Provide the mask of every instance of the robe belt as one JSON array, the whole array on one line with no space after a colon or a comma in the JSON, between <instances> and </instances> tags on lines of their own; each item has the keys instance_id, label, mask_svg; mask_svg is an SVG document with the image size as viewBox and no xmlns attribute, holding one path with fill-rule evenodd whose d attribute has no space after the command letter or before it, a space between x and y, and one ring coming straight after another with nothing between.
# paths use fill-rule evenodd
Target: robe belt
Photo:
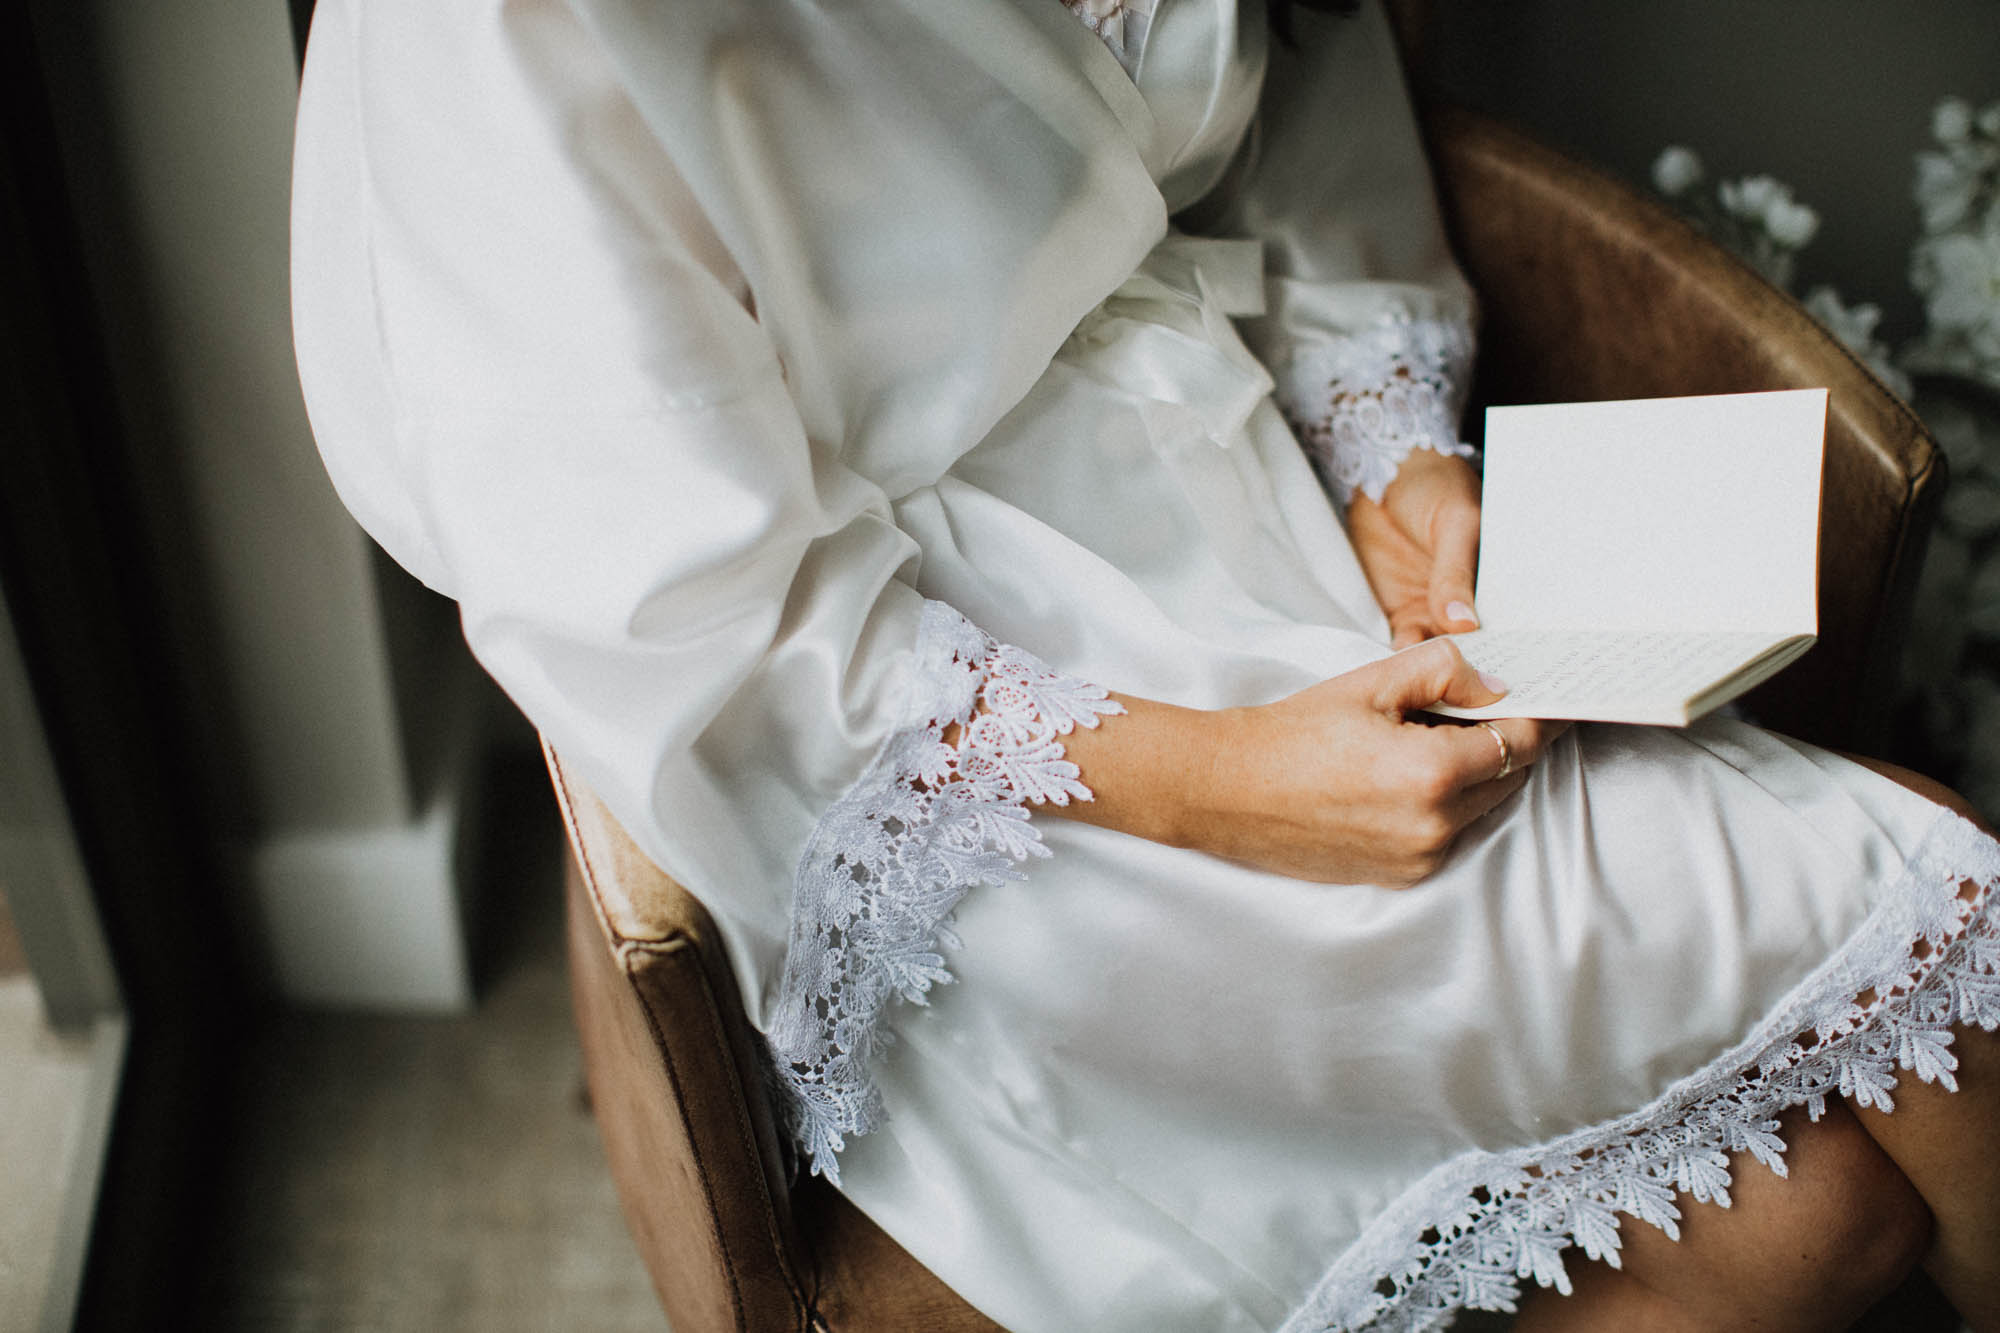
<instances>
[{"instance_id":1,"label":"robe belt","mask_svg":"<svg viewBox=\"0 0 2000 1333\"><path fill-rule=\"evenodd\" d=\"M1264 313L1264 294L1261 245L1254 241L1209 239L1170 233L1125 282L1082 320L1057 357L1109 386L1140 398L1175 407L1196 426L1198 433L1225 449L1242 433L1250 415L1273 388L1272 378L1243 343L1228 317Z\"/></svg>"}]
</instances>

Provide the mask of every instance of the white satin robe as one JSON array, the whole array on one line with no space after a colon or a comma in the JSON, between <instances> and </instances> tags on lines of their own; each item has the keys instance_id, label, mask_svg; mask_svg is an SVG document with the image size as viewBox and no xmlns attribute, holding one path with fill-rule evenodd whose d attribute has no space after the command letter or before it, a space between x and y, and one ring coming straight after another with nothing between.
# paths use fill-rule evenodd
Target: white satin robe
<instances>
[{"instance_id":1,"label":"white satin robe","mask_svg":"<svg viewBox=\"0 0 2000 1333\"><path fill-rule=\"evenodd\" d=\"M1960 878L2000 879L2000 854L1960 820L1836 757L1722 720L1678 731L1579 726L1413 891L1306 884L1065 820L1019 821L1029 789L1077 793L1058 757L1064 726L1098 724L1102 687L1203 708L1268 701L1385 654L1386 626L1297 437L1315 448L1338 487L1378 488L1411 444L1449 448L1471 303L1442 241L1383 18L1297 15L1297 49L1268 44L1255 0L1158 0L1092 32L1056 0L321 0L299 116L294 240L297 347L314 426L340 493L392 555L461 605L473 650L641 843L718 918L755 1021L809 1099L802 1143L871 1217L974 1304L1016 1331L1426 1327L1461 1305L1504 1305L1521 1281L1561 1282L1561 1247L1615 1248L1618 1216L1670 1223L1672 1189L1714 1198L1728 1149L1776 1160L1771 1118L1785 1106L1888 1084L1895 1063L1947 1078L1944 1021L2000 1019L1989 907L1953 907ZM963 805L942 811L939 737L984 681L1013 768L953 769ZM1920 995L1863 1014L1851 997L1901 978ZM1951 946L1918 965L1917 935Z\"/></svg>"}]
</instances>

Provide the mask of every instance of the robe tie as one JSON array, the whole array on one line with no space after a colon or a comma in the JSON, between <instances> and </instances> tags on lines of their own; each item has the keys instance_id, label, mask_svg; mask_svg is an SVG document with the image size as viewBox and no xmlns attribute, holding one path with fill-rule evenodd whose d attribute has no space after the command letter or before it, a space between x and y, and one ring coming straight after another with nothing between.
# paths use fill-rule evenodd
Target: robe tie
<instances>
[{"instance_id":1,"label":"robe tie","mask_svg":"<svg viewBox=\"0 0 2000 1333\"><path fill-rule=\"evenodd\" d=\"M1262 254L1258 241L1199 238L1170 232L1128 279L1085 317L1059 351L1057 359L1117 390L1167 410L1145 412L1156 443L1169 447L1203 438L1225 449L1242 433L1251 414L1273 389L1273 379L1237 335L1229 317L1264 313Z\"/></svg>"}]
</instances>

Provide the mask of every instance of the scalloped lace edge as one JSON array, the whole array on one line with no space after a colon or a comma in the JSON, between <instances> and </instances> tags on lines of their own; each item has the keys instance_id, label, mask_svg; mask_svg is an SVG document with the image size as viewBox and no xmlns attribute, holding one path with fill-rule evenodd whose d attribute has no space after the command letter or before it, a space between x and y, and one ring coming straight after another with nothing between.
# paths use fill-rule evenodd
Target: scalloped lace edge
<instances>
[{"instance_id":1,"label":"scalloped lace edge","mask_svg":"<svg viewBox=\"0 0 2000 1333\"><path fill-rule=\"evenodd\" d=\"M1400 311L1385 314L1372 325L1342 337L1297 342L1280 360L1274 397L1330 491L1345 506L1357 490L1377 502L1410 452L1420 448L1465 458L1477 455L1457 434L1473 353L1471 325L1460 319L1417 318Z\"/></svg>"},{"instance_id":2,"label":"scalloped lace edge","mask_svg":"<svg viewBox=\"0 0 2000 1333\"><path fill-rule=\"evenodd\" d=\"M1729 1206L1729 1152L1744 1151L1782 1177L1786 1172L1778 1115L1802 1105L1816 1121L1832 1096L1891 1111L1898 1068L1956 1091L1951 1025L1959 1021L1993 1032L2000 1018L2000 845L1948 810L1940 816L1895 884L1846 945L1791 992L1752 1037L1632 1115L1511 1153L1472 1152L1443 1164L1403 1193L1333 1265L1282 1333L1365 1329L1412 1333L1444 1326L1463 1308L1513 1312L1524 1280L1570 1292L1561 1252L1570 1247L1617 1267L1621 1215L1641 1219L1678 1239L1679 1193Z\"/></svg>"},{"instance_id":3,"label":"scalloped lace edge","mask_svg":"<svg viewBox=\"0 0 2000 1333\"><path fill-rule=\"evenodd\" d=\"M795 881L791 931L774 1019L767 1037L787 1129L814 1171L839 1184L837 1156L849 1136L869 1133L885 1114L872 1073L874 1059L892 1040L880 1017L894 999L924 1006L930 987L953 981L939 948L958 945L945 923L968 889L1026 877L1016 863L1049 854L1029 820L1028 805L1092 799L1059 738L1125 710L1101 688L1056 672L1022 649L998 643L949 607L933 600L924 605L915 651L916 690L904 727L889 738L865 774L823 815L803 853Z\"/></svg>"},{"instance_id":4,"label":"scalloped lace edge","mask_svg":"<svg viewBox=\"0 0 2000 1333\"><path fill-rule=\"evenodd\" d=\"M1063 4L1092 32L1102 40L1128 74L1135 74L1157 0L1062 0Z\"/></svg>"}]
</instances>

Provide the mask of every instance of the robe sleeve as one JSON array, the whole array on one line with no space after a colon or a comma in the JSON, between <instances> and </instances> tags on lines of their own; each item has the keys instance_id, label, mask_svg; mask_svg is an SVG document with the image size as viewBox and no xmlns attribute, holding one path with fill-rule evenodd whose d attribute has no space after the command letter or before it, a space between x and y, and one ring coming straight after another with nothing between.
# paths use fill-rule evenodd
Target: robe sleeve
<instances>
[{"instance_id":1,"label":"robe sleeve","mask_svg":"<svg viewBox=\"0 0 2000 1333\"><path fill-rule=\"evenodd\" d=\"M1258 119L1224 184L1192 211L1191 228L1261 239L1266 256L1266 315L1243 326L1246 341L1274 375L1278 403L1335 496L1344 503L1357 489L1377 499L1413 447L1470 455L1457 436L1473 351L1473 298L1449 251L1389 23L1377 3L1369 0L1351 17L1295 9L1293 43L1274 39Z\"/></svg>"},{"instance_id":2,"label":"robe sleeve","mask_svg":"<svg viewBox=\"0 0 2000 1333\"><path fill-rule=\"evenodd\" d=\"M628 101L594 37L559 4L321 2L312 34L297 133L294 197L294 329L308 408L328 469L348 506L391 555L458 604L472 651L654 859L699 896L723 928L752 1019L766 1034L799 1146L828 1174L846 1134L867 1130L880 1113L869 1070L883 1008L947 978L937 944L943 919L967 888L1018 874L1015 863L1042 852L1027 805L1087 798L1060 738L1118 708L1101 690L1057 674L912 588L916 546L896 525L885 493L805 428L744 279L671 158Z\"/></svg>"}]
</instances>

